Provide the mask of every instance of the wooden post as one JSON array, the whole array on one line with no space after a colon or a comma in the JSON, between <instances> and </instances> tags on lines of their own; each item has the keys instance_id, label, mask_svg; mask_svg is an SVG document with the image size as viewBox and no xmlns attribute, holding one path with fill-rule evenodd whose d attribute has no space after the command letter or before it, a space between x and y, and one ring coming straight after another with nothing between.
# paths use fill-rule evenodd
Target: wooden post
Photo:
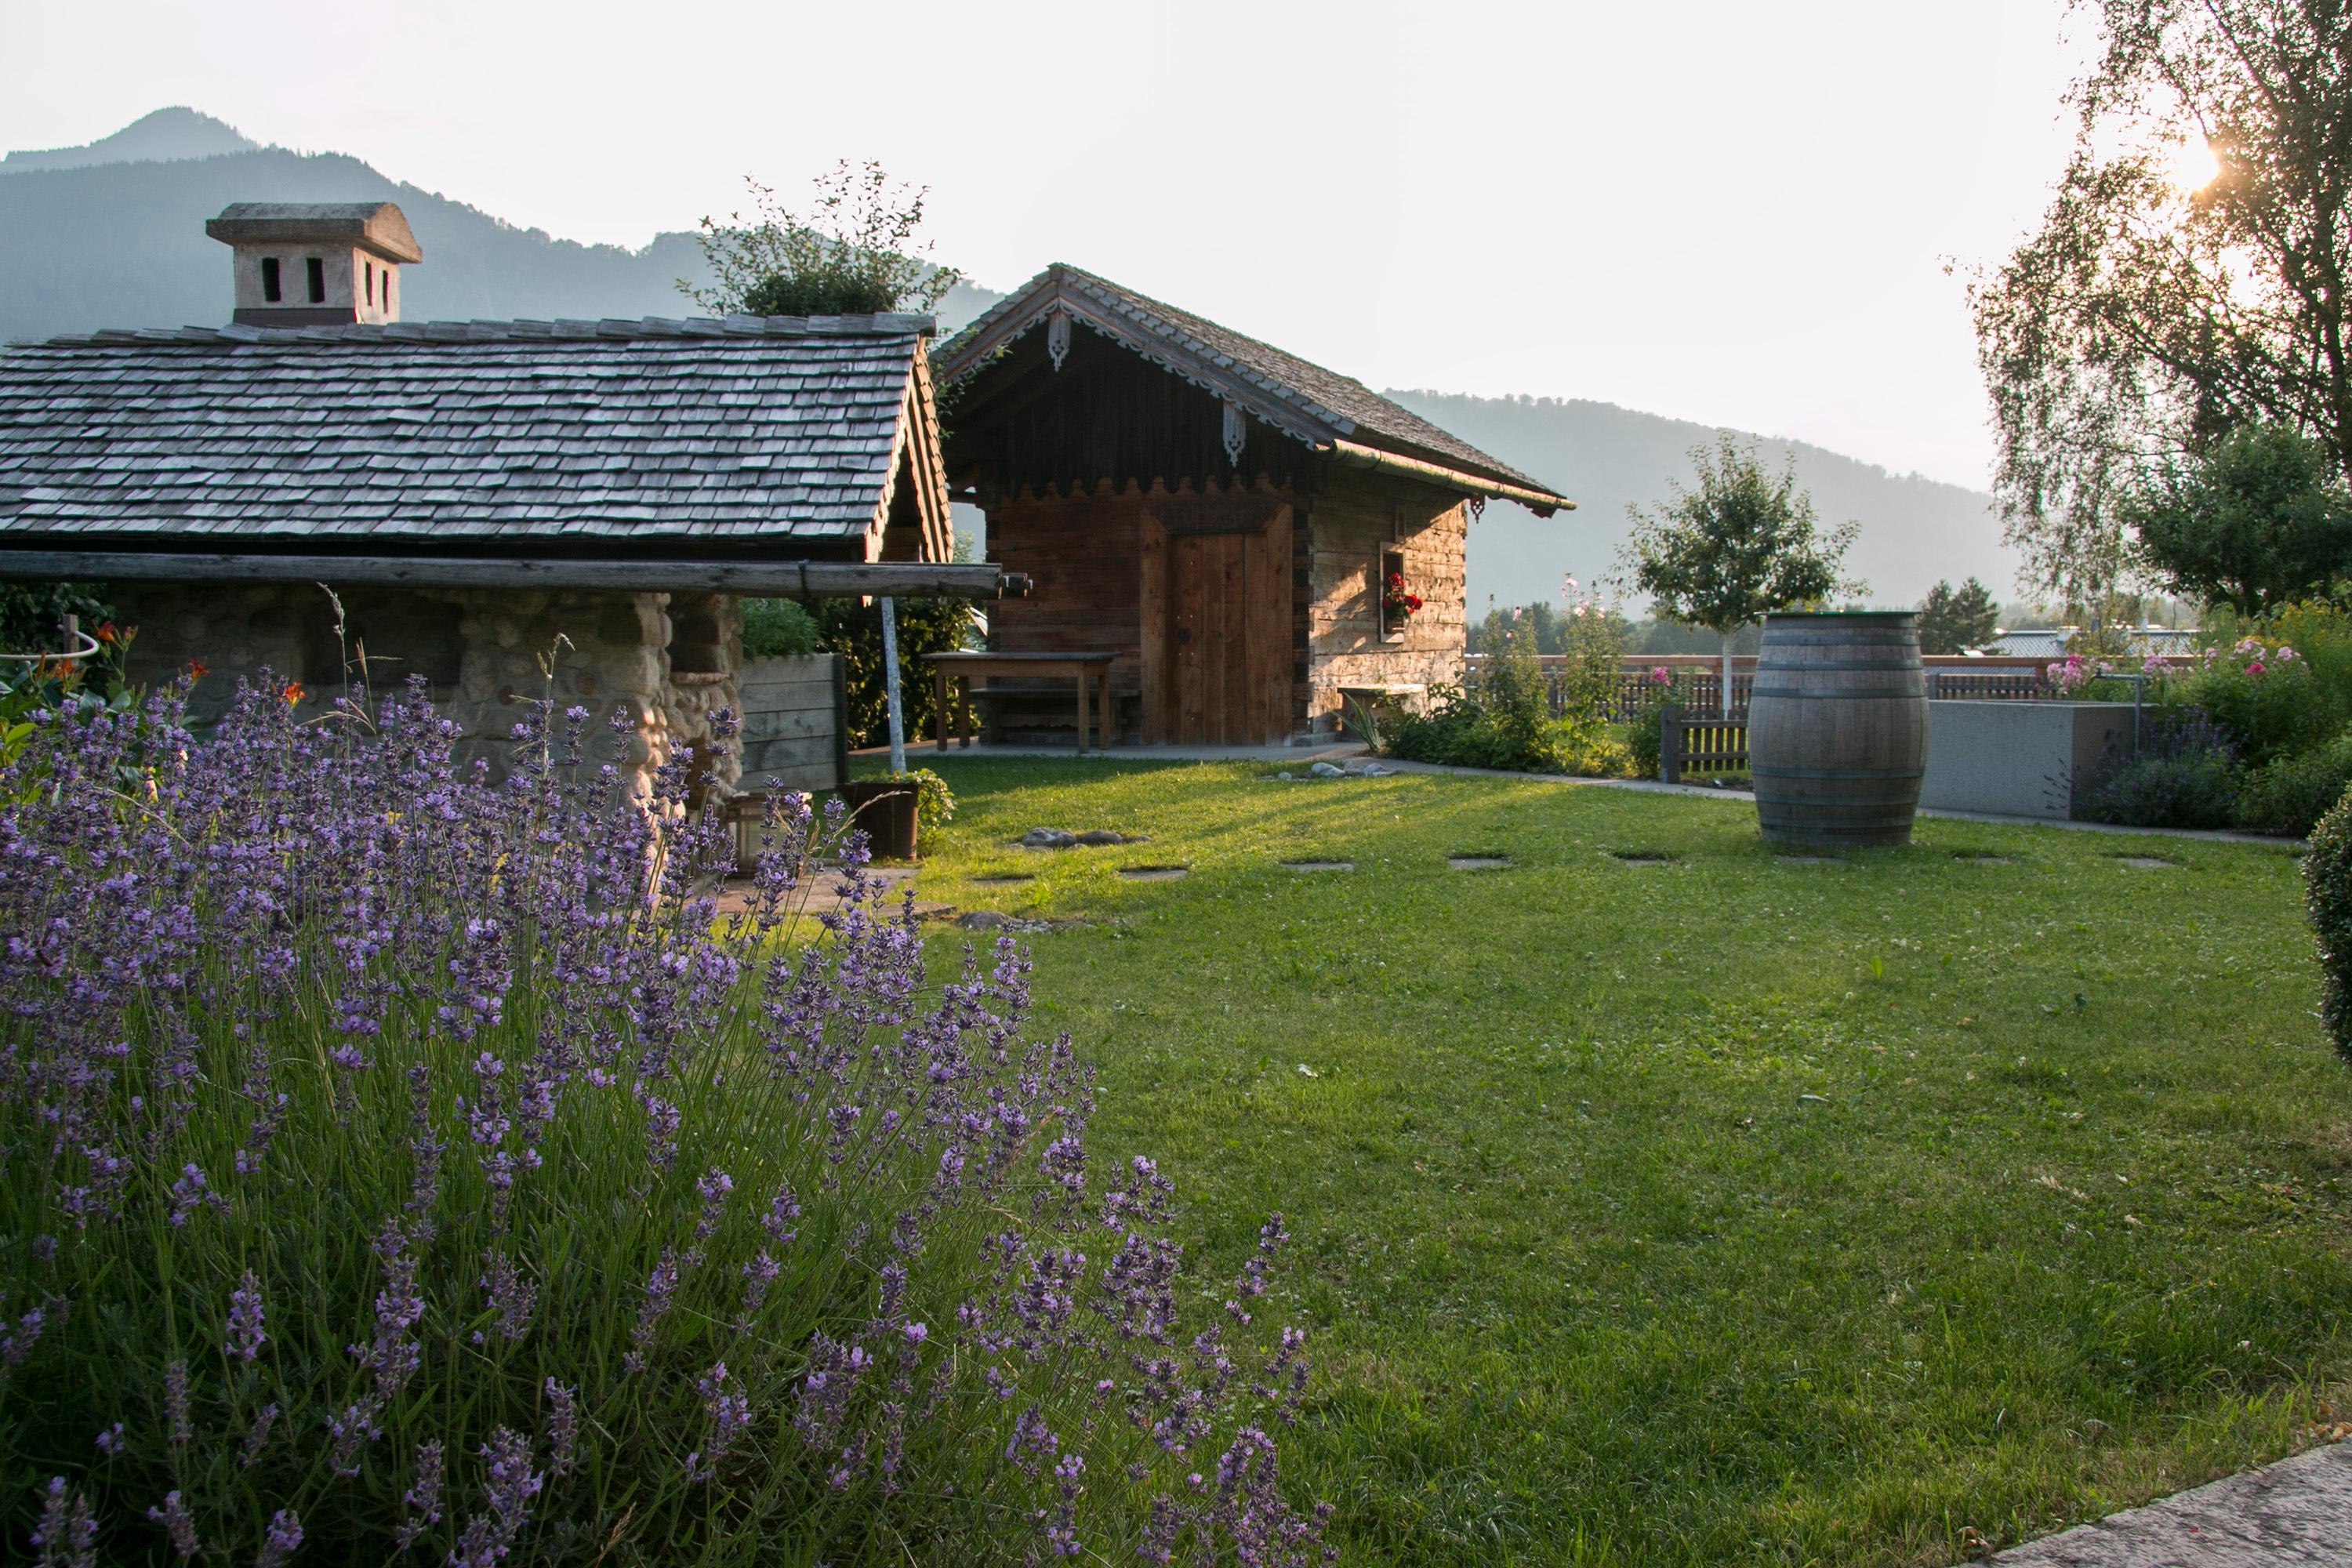
<instances>
[{"instance_id":1,"label":"wooden post","mask_svg":"<svg viewBox=\"0 0 2352 1568\"><path fill-rule=\"evenodd\" d=\"M905 736L899 685L899 667L896 632L894 600L886 596L881 600L890 768L894 775L906 772Z\"/></svg>"},{"instance_id":2,"label":"wooden post","mask_svg":"<svg viewBox=\"0 0 2352 1568\"><path fill-rule=\"evenodd\" d=\"M1076 700L1076 753L1082 756L1087 752L1088 704L1087 674L1082 663L1076 668L1075 679Z\"/></svg>"},{"instance_id":3,"label":"wooden post","mask_svg":"<svg viewBox=\"0 0 2352 1568\"><path fill-rule=\"evenodd\" d=\"M950 750L950 678L945 665L933 664L936 718L936 750L942 754Z\"/></svg>"},{"instance_id":4,"label":"wooden post","mask_svg":"<svg viewBox=\"0 0 2352 1568\"><path fill-rule=\"evenodd\" d=\"M1661 713L1660 780L1671 784L1680 783L1682 732L1680 706L1669 702L1662 705Z\"/></svg>"}]
</instances>

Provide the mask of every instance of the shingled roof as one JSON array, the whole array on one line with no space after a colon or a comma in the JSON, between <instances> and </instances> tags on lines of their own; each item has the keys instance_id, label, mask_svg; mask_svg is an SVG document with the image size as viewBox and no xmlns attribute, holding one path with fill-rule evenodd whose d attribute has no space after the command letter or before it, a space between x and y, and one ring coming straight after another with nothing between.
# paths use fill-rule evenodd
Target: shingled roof
<instances>
[{"instance_id":1,"label":"shingled roof","mask_svg":"<svg viewBox=\"0 0 2352 1568\"><path fill-rule=\"evenodd\" d=\"M1573 501L1349 377L1069 265L1056 263L1001 301L940 348L934 362L942 389L982 369L1001 347L1060 313L1312 447L1350 442L1436 467L1474 482L1464 488L1487 493L1526 492L1511 499L1540 498L1549 507L1573 508Z\"/></svg>"},{"instance_id":2,"label":"shingled roof","mask_svg":"<svg viewBox=\"0 0 2352 1568\"><path fill-rule=\"evenodd\" d=\"M648 544L701 554L844 553L866 559L910 485L931 554L945 555L947 502L924 349L928 317L871 316L681 321L433 323L108 331L0 351L0 549L104 541L146 548L488 548L593 555Z\"/></svg>"}]
</instances>

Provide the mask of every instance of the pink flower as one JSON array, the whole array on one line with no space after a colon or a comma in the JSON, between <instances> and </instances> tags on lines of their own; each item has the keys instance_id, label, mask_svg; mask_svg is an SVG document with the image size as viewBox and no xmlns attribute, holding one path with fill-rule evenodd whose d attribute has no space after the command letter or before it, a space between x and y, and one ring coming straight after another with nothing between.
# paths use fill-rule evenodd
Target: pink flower
<instances>
[{"instance_id":1,"label":"pink flower","mask_svg":"<svg viewBox=\"0 0 2352 1568\"><path fill-rule=\"evenodd\" d=\"M2251 676L2259 676L2264 673L2266 667L2258 659L2247 665L2246 673Z\"/></svg>"},{"instance_id":2,"label":"pink flower","mask_svg":"<svg viewBox=\"0 0 2352 1568\"><path fill-rule=\"evenodd\" d=\"M2291 662L2296 660L2299 657L2290 646L2283 644L2276 648L2274 656L2280 662Z\"/></svg>"},{"instance_id":3,"label":"pink flower","mask_svg":"<svg viewBox=\"0 0 2352 1568\"><path fill-rule=\"evenodd\" d=\"M1671 683L1671 675L1667 666L1654 666L1650 673L1650 678L1653 683L1662 687Z\"/></svg>"},{"instance_id":4,"label":"pink flower","mask_svg":"<svg viewBox=\"0 0 2352 1568\"><path fill-rule=\"evenodd\" d=\"M1521 618L1522 612L1521 607L1516 606L1512 610L1511 614L1513 621L1516 622Z\"/></svg>"}]
</instances>

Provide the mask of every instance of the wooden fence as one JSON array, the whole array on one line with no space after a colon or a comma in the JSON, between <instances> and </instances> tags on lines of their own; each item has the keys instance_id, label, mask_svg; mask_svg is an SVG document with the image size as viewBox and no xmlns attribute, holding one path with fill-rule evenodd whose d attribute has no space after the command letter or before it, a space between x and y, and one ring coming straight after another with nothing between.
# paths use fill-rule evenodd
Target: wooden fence
<instances>
[{"instance_id":1,"label":"wooden fence","mask_svg":"<svg viewBox=\"0 0 2352 1568\"><path fill-rule=\"evenodd\" d=\"M823 791L836 788L848 775L844 660L839 653L745 660L738 678L742 725L740 739L743 791L790 790Z\"/></svg>"},{"instance_id":2,"label":"wooden fence","mask_svg":"<svg viewBox=\"0 0 2352 1568\"><path fill-rule=\"evenodd\" d=\"M1668 784L1680 783L1687 773L1708 774L1747 771L1748 764L1748 723L1744 709L1728 721L1717 714L1690 710L1673 703L1665 704L1661 714L1660 780Z\"/></svg>"},{"instance_id":3,"label":"wooden fence","mask_svg":"<svg viewBox=\"0 0 2352 1568\"><path fill-rule=\"evenodd\" d=\"M1625 721L1673 698L1689 712L1720 710L1720 660L1713 656L1628 656L1620 662L1605 718ZM1930 699L2032 700L2058 697L2048 678L2048 660L2021 657L1926 656L1922 660ZM1568 658L1559 655L1538 656L1552 716L1565 717ZM1735 714L1745 711L1754 677L1754 656L1737 656L1733 662L1731 709ZM1479 689L1486 657L1468 654L1463 661L1463 686L1473 694ZM2168 659L2173 666L2186 666L2186 659Z\"/></svg>"}]
</instances>

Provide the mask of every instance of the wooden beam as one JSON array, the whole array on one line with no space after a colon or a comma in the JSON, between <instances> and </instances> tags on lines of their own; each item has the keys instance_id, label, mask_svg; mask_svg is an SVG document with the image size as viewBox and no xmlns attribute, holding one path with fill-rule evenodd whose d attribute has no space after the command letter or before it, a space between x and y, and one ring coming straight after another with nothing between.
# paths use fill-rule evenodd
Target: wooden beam
<instances>
[{"instance_id":1,"label":"wooden beam","mask_svg":"<svg viewBox=\"0 0 2352 1568\"><path fill-rule=\"evenodd\" d=\"M616 561L202 553L120 551L61 551L0 548L0 578L92 581L263 583L305 582L401 587L722 593L761 597L828 598L871 596L993 598L1026 596L1031 585L1026 574L1003 573L996 564L942 563Z\"/></svg>"},{"instance_id":2,"label":"wooden beam","mask_svg":"<svg viewBox=\"0 0 2352 1568\"><path fill-rule=\"evenodd\" d=\"M1348 440L1335 439L1316 447L1341 464L1412 477L1448 489L1516 501L1547 518L1562 510L1575 510L1576 503L1562 497L1375 448Z\"/></svg>"}]
</instances>

